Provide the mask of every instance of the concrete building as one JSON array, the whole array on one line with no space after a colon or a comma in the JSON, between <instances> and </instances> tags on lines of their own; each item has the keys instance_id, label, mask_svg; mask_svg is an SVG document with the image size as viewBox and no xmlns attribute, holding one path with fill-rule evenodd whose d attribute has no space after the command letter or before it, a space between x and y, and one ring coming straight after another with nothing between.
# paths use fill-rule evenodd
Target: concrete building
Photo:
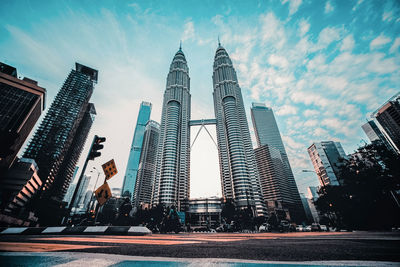
<instances>
[{"instance_id":1,"label":"concrete building","mask_svg":"<svg viewBox=\"0 0 400 267\"><path fill-rule=\"evenodd\" d=\"M160 131L160 135L157 154L155 181L153 188L153 193L152 204L156 204L160 203L167 206L175 205L181 211L181 202L186 201L190 195L190 129L189 125L191 108L190 81L189 70L185 56L180 46L178 51L173 58L167 78L166 89L164 93Z\"/></svg>"},{"instance_id":2,"label":"concrete building","mask_svg":"<svg viewBox=\"0 0 400 267\"><path fill-rule=\"evenodd\" d=\"M255 215L266 215L266 207L264 202L252 144L246 115L241 90L238 83L237 75L231 60L226 50L219 44L215 54L213 69L213 89L214 109L216 120L216 125L218 149L222 190L223 197L233 199L239 208L245 208L250 204L254 209Z\"/></svg>"},{"instance_id":3,"label":"concrete building","mask_svg":"<svg viewBox=\"0 0 400 267\"><path fill-rule=\"evenodd\" d=\"M308 152L316 173L319 179L321 186L330 185L339 185L340 181L338 177L341 164L340 159L346 159L347 157L340 143L331 141L323 141L321 142L315 142L308 148Z\"/></svg>"},{"instance_id":4,"label":"concrete building","mask_svg":"<svg viewBox=\"0 0 400 267\"><path fill-rule=\"evenodd\" d=\"M75 69L71 71L44 118L34 135L25 152L23 157L34 159L39 167L39 176L43 182L43 186L40 195L40 200L35 206L39 211L39 219L42 225L51 225L58 224L60 219L64 216L63 211L61 207L67 204L62 202L71 182L74 171L94 119L95 112L94 105L88 102L94 90L94 85L97 81L98 71L83 65L76 63Z\"/></svg>"},{"instance_id":5,"label":"concrete building","mask_svg":"<svg viewBox=\"0 0 400 267\"><path fill-rule=\"evenodd\" d=\"M133 205L137 207L144 205L150 206L151 204L152 191L154 183L155 176L157 151L160 132L160 124L152 120L150 120L147 124L145 129L141 155L140 160L138 173L135 188L133 200L134 199Z\"/></svg>"},{"instance_id":6,"label":"concrete building","mask_svg":"<svg viewBox=\"0 0 400 267\"><path fill-rule=\"evenodd\" d=\"M266 202L271 201L278 201L282 203L283 208L289 210L291 220L301 224L305 219L305 212L287 155L281 137L275 118L274 114L272 109L267 107L263 104L253 103L251 110L252 121L258 146L255 151L257 162L264 198Z\"/></svg>"},{"instance_id":7,"label":"concrete building","mask_svg":"<svg viewBox=\"0 0 400 267\"><path fill-rule=\"evenodd\" d=\"M152 104L148 102L142 102L140 106L134 133L130 151L129 157L122 188L121 195L123 196L127 196L133 200L133 196L139 167L140 157L142 151L142 147L145 130L147 122L149 121L152 107Z\"/></svg>"},{"instance_id":8,"label":"concrete building","mask_svg":"<svg viewBox=\"0 0 400 267\"><path fill-rule=\"evenodd\" d=\"M35 196L42 186L42 182L38 175L38 167L33 159L20 158L18 162L15 162L12 168L4 175L0 181L0 193L1 197L0 210L2 214L7 214L17 218L25 219L29 217L30 208L28 206L32 198Z\"/></svg>"},{"instance_id":9,"label":"concrete building","mask_svg":"<svg viewBox=\"0 0 400 267\"><path fill-rule=\"evenodd\" d=\"M45 107L45 101L46 89L39 87L37 82L28 78L19 79L17 73L17 69L13 67L0 62L0 151L0 177L9 169L15 160L16 162L17 154L30 133Z\"/></svg>"}]
</instances>

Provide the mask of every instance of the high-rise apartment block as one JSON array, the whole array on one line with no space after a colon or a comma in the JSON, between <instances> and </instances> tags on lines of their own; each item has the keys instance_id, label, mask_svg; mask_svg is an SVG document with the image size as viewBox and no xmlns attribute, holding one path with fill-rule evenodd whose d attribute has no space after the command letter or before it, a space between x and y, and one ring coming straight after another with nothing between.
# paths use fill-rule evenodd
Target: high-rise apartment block
<instances>
[{"instance_id":1,"label":"high-rise apartment block","mask_svg":"<svg viewBox=\"0 0 400 267\"><path fill-rule=\"evenodd\" d=\"M390 99L375 112L374 115L377 120L397 148L398 151L400 151L400 92Z\"/></svg>"},{"instance_id":2,"label":"high-rise apartment block","mask_svg":"<svg viewBox=\"0 0 400 267\"><path fill-rule=\"evenodd\" d=\"M180 48L173 58L167 78L166 88L164 95L160 131L160 135L156 167L155 182L153 188L153 196L152 203L156 204L160 203L167 206L174 205L181 209L181 203L189 199L190 189L190 129L189 125L191 108L190 81L189 74L189 70L185 56Z\"/></svg>"},{"instance_id":3,"label":"high-rise apartment block","mask_svg":"<svg viewBox=\"0 0 400 267\"><path fill-rule=\"evenodd\" d=\"M319 179L321 186L332 185L339 185L340 181L338 176L340 171L341 159L346 159L347 157L340 143L331 141L324 141L320 142L315 142L308 148L308 152L310 157L316 173Z\"/></svg>"},{"instance_id":4,"label":"high-rise apartment block","mask_svg":"<svg viewBox=\"0 0 400 267\"><path fill-rule=\"evenodd\" d=\"M35 133L24 154L24 158L30 158L35 160L39 168L38 174L44 184L41 191L40 202L36 207L41 210L39 217L42 224L58 224L58 219L54 212L57 212L70 184L74 171L94 118L95 112L94 105L88 102L94 90L94 85L97 81L98 71L83 65L76 63L75 69L71 71L57 95L43 120Z\"/></svg>"},{"instance_id":5,"label":"high-rise apartment block","mask_svg":"<svg viewBox=\"0 0 400 267\"><path fill-rule=\"evenodd\" d=\"M260 175L260 179L262 190L266 203L275 203L271 201L280 201L284 209L288 209L291 219L299 223L303 222L305 218L304 208L299 193L281 137L272 109L260 103L252 103L251 116L258 146L255 150L257 165Z\"/></svg>"},{"instance_id":6,"label":"high-rise apartment block","mask_svg":"<svg viewBox=\"0 0 400 267\"><path fill-rule=\"evenodd\" d=\"M262 215L266 214L266 207L263 199L257 167L252 144L241 91L233 64L226 50L219 44L215 54L213 69L213 89L214 109L216 120L216 126L220 167L222 190L223 197L233 199L238 207L246 207L250 205L254 207L257 215Z\"/></svg>"},{"instance_id":7,"label":"high-rise apartment block","mask_svg":"<svg viewBox=\"0 0 400 267\"><path fill-rule=\"evenodd\" d=\"M133 195L136 182L139 165L140 157L142 151L142 147L145 129L146 125L150 118L152 104L147 102L142 102L140 106L139 112L135 129L131 146L128 162L126 169L121 195L129 197L133 200Z\"/></svg>"},{"instance_id":8,"label":"high-rise apartment block","mask_svg":"<svg viewBox=\"0 0 400 267\"><path fill-rule=\"evenodd\" d=\"M150 206L151 204L152 190L154 182L155 176L157 151L160 131L160 124L152 120L147 123L145 130L139 166L136 182L134 194L134 204L136 207L141 206Z\"/></svg>"},{"instance_id":9,"label":"high-rise apartment block","mask_svg":"<svg viewBox=\"0 0 400 267\"><path fill-rule=\"evenodd\" d=\"M16 159L17 154L36 123L45 107L45 98L46 90L38 86L37 82L28 78L19 79L17 75L17 70L13 67L0 62L0 175L6 171Z\"/></svg>"}]
</instances>

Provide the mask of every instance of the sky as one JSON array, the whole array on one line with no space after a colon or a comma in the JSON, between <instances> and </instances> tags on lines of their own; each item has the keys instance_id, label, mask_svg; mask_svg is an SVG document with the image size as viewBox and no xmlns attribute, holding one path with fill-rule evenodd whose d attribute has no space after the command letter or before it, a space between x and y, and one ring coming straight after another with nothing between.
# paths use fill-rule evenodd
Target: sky
<instances>
[{"instance_id":1,"label":"sky","mask_svg":"<svg viewBox=\"0 0 400 267\"><path fill-rule=\"evenodd\" d=\"M313 168L306 149L315 141L331 140L341 142L346 153L351 153L367 139L361 128L372 112L400 90L400 1L335 0L323 1L300 0L240 1L154 1L16 1L0 1L0 61L16 67L20 76L37 80L39 85L47 89L47 109L77 61L99 71L99 79L91 99L96 106L97 114L80 161L81 167L94 134L107 137L101 157L88 165L87 173L95 168L101 170L100 165L113 158L120 172L109 181L110 187L121 187L127 162L140 103L147 100L153 104L151 119L160 121L163 94L170 63L179 46L180 39L188 64L191 81L192 119L214 118L212 91L212 65L219 37L230 56L238 76L254 145L255 139L250 117L251 102L261 102L273 108L299 190L304 193L307 187L319 185L316 174L301 172ZM217 149L203 129L192 149L191 162L191 197L221 196ZM191 127L192 142L199 128ZM215 138L215 126L206 126L209 130Z\"/></svg>"}]
</instances>

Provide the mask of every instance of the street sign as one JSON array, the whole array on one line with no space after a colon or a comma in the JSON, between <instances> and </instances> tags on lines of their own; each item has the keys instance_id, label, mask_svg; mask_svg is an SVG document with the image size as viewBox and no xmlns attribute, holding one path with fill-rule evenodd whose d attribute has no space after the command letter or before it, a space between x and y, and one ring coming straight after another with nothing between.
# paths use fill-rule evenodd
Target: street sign
<instances>
[{"instance_id":1,"label":"street sign","mask_svg":"<svg viewBox=\"0 0 400 267\"><path fill-rule=\"evenodd\" d=\"M109 161L102 165L103 170L106 177L106 180L108 180L118 173L114 160L113 159Z\"/></svg>"},{"instance_id":2,"label":"street sign","mask_svg":"<svg viewBox=\"0 0 400 267\"><path fill-rule=\"evenodd\" d=\"M100 206L104 205L107 201L112 195L111 191L106 181L102 186L101 186L95 191L95 195Z\"/></svg>"}]
</instances>

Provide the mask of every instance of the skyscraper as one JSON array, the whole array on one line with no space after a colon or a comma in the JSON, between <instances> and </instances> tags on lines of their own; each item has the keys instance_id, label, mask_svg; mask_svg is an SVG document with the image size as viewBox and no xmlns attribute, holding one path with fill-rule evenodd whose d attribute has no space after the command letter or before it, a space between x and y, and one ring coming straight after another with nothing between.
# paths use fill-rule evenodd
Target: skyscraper
<instances>
[{"instance_id":1,"label":"skyscraper","mask_svg":"<svg viewBox=\"0 0 400 267\"><path fill-rule=\"evenodd\" d=\"M133 201L134 186L135 187L141 153L144 134L147 122L149 122L152 105L148 102L142 102L140 106L139 112L135 129L131 146L128 162L124 179L121 195L130 197Z\"/></svg>"},{"instance_id":2,"label":"skyscraper","mask_svg":"<svg viewBox=\"0 0 400 267\"><path fill-rule=\"evenodd\" d=\"M340 181L338 177L339 173L339 169L341 164L340 159L342 158L346 159L347 157L340 143L331 141L323 141L321 142L315 142L308 148L308 152L310 157L316 173L320 181L321 186L330 185L339 185Z\"/></svg>"},{"instance_id":3,"label":"skyscraper","mask_svg":"<svg viewBox=\"0 0 400 267\"><path fill-rule=\"evenodd\" d=\"M45 99L46 89L38 86L37 82L28 78L18 79L17 73L17 69L13 67L0 62L0 150L0 175L6 171L16 159L17 154L23 144L36 123L45 107Z\"/></svg>"},{"instance_id":4,"label":"skyscraper","mask_svg":"<svg viewBox=\"0 0 400 267\"><path fill-rule=\"evenodd\" d=\"M136 182L134 194L134 205L137 206L144 204L149 206L151 203L152 191L154 182L156 166L156 160L159 137L160 131L160 124L152 120L147 123L144 135L142 150Z\"/></svg>"},{"instance_id":5,"label":"skyscraper","mask_svg":"<svg viewBox=\"0 0 400 267\"><path fill-rule=\"evenodd\" d=\"M362 128L369 139L370 139L371 143L373 143L377 142L384 145L387 149L394 151L396 151L394 149L382 132L380 130L373 120L369 121L363 125L362 124Z\"/></svg>"},{"instance_id":6,"label":"skyscraper","mask_svg":"<svg viewBox=\"0 0 400 267\"><path fill-rule=\"evenodd\" d=\"M248 205L256 207L256 215L262 215L266 213L266 209L263 200L257 168L246 116L240 87L239 86L236 73L228 54L224 48L219 44L215 55L213 69L213 90L214 108L216 119L216 124L220 167L222 190L223 197L234 199L238 207L247 207Z\"/></svg>"},{"instance_id":7,"label":"skyscraper","mask_svg":"<svg viewBox=\"0 0 400 267\"><path fill-rule=\"evenodd\" d=\"M155 183L153 189L153 198L152 203L156 204L160 203L164 205L178 205L179 210L181 207L181 202L185 201L189 198L190 182L190 130L189 126L191 107L190 82L189 71L184 53L180 47L172 61L167 78L166 89L164 93L159 142L157 154L156 174Z\"/></svg>"},{"instance_id":8,"label":"skyscraper","mask_svg":"<svg viewBox=\"0 0 400 267\"><path fill-rule=\"evenodd\" d=\"M24 158L31 158L35 160L39 168L38 174L44 184L40 196L40 205L35 205L42 211L38 213L41 224L57 224L59 217L55 216L60 207L60 203L65 195L74 172L75 167L80 155L87 137L88 132L93 122L93 115L95 114L94 105L88 102L93 92L94 86L97 81L98 71L83 65L76 63L75 69L71 71L57 95L47 113L28 146L24 154Z\"/></svg>"},{"instance_id":9,"label":"skyscraper","mask_svg":"<svg viewBox=\"0 0 400 267\"><path fill-rule=\"evenodd\" d=\"M260 172L260 179L263 186L263 192L265 201L276 200L282 202L282 206L288 209L292 220L298 222L302 222L305 218L305 212L287 155L281 137L275 118L274 114L272 109L267 107L263 104L253 103L251 110L252 121L258 146L255 150L256 151L257 165Z\"/></svg>"},{"instance_id":10,"label":"skyscraper","mask_svg":"<svg viewBox=\"0 0 400 267\"><path fill-rule=\"evenodd\" d=\"M388 135L396 147L400 152L400 93L398 93L390 99L375 112L374 115L384 130Z\"/></svg>"}]
</instances>

